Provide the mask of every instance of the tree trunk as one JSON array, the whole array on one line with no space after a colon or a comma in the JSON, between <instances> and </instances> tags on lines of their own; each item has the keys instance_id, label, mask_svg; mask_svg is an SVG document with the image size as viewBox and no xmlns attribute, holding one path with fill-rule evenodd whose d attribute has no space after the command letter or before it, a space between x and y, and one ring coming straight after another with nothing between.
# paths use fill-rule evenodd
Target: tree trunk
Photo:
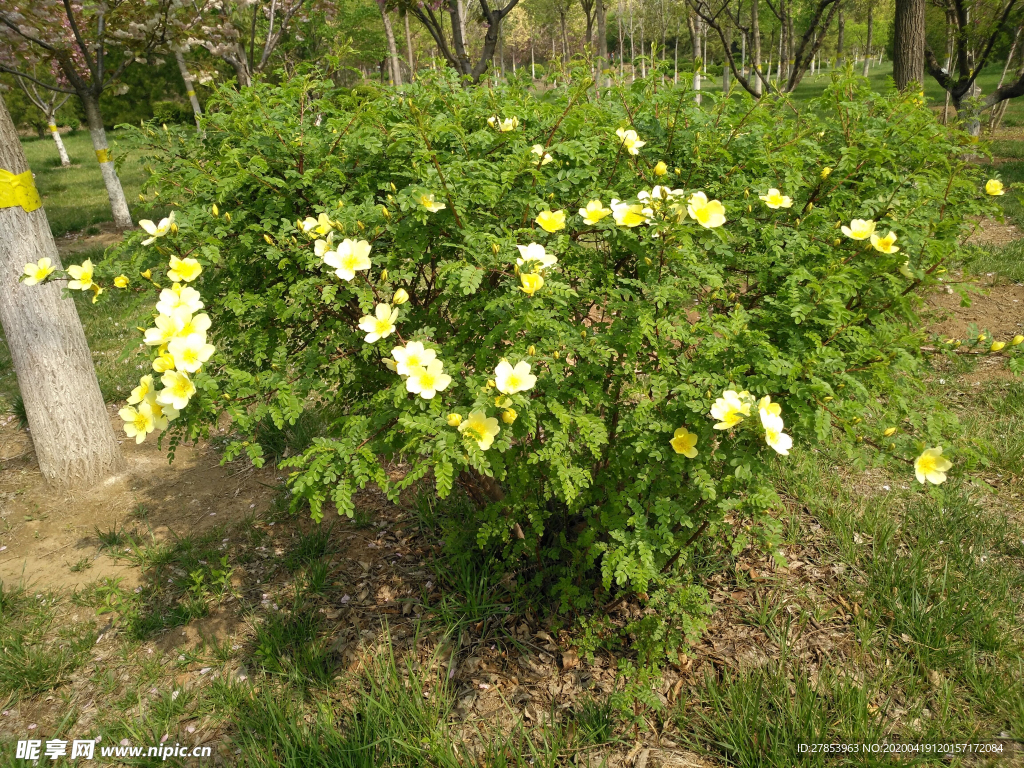
<instances>
[{"instance_id":1,"label":"tree trunk","mask_svg":"<svg viewBox=\"0 0 1024 768\"><path fill-rule=\"evenodd\" d=\"M182 52L179 50L175 52L175 57L191 103L198 129L201 113L201 108L195 91L193 82Z\"/></svg>"},{"instance_id":2,"label":"tree trunk","mask_svg":"<svg viewBox=\"0 0 1024 768\"><path fill-rule=\"evenodd\" d=\"M763 84L760 73L762 60L761 37L759 26L758 12L759 0L752 0L751 11L752 61L752 65L755 70L755 75L753 79L753 86L756 94L759 98L763 93Z\"/></svg>"},{"instance_id":3,"label":"tree trunk","mask_svg":"<svg viewBox=\"0 0 1024 768\"><path fill-rule=\"evenodd\" d=\"M893 75L897 88L903 92L911 82L923 87L924 75L925 22L925 0L895 0Z\"/></svg>"},{"instance_id":4,"label":"tree trunk","mask_svg":"<svg viewBox=\"0 0 1024 768\"><path fill-rule=\"evenodd\" d=\"M404 16L404 21L406 37L408 58L409 76L410 83L414 81L415 77L415 67L414 56L408 12Z\"/></svg>"},{"instance_id":5,"label":"tree trunk","mask_svg":"<svg viewBox=\"0 0 1024 768\"><path fill-rule=\"evenodd\" d=\"M48 127L55 142L61 161L61 165L65 168L70 167L71 163L66 149L59 131L55 123L55 119L53 115L48 115Z\"/></svg>"},{"instance_id":6,"label":"tree trunk","mask_svg":"<svg viewBox=\"0 0 1024 768\"><path fill-rule=\"evenodd\" d=\"M699 27L699 20L692 15L688 14L688 23L691 36L693 51L694 70L693 81L693 89L695 93L695 102L699 105L702 101L700 68L699 63L701 55L701 51Z\"/></svg>"},{"instance_id":7,"label":"tree trunk","mask_svg":"<svg viewBox=\"0 0 1024 768\"><path fill-rule=\"evenodd\" d=\"M869 75L869 70L871 59L871 55L870 51L872 43L873 25L873 7L869 2L867 10L867 27L864 66L863 71L863 77L867 78Z\"/></svg>"},{"instance_id":8,"label":"tree trunk","mask_svg":"<svg viewBox=\"0 0 1024 768\"><path fill-rule=\"evenodd\" d=\"M40 471L49 482L68 487L88 487L126 469L100 390L87 342L73 301L61 298L61 286L56 283L28 286L18 282L24 265L46 256L60 269L60 260L43 208L28 212L18 207L0 208L0 318L21 392ZM0 98L0 167L18 175L28 170L20 140L4 102Z\"/></svg>"},{"instance_id":9,"label":"tree trunk","mask_svg":"<svg viewBox=\"0 0 1024 768\"><path fill-rule=\"evenodd\" d=\"M123 230L132 228L133 224L124 192L111 157L97 98L87 91L79 94L85 111L92 142L100 167L101 172L111 206L115 227Z\"/></svg>"},{"instance_id":10,"label":"tree trunk","mask_svg":"<svg viewBox=\"0 0 1024 768\"><path fill-rule=\"evenodd\" d=\"M598 61L598 80L600 80L604 72L609 68L607 39L606 18L607 12L605 7L604 0L596 0L596 9L595 7L597 41L596 50ZM605 76L605 87L610 87L610 79Z\"/></svg>"},{"instance_id":11,"label":"tree trunk","mask_svg":"<svg viewBox=\"0 0 1024 768\"><path fill-rule=\"evenodd\" d=\"M836 50L837 66L841 66L843 62L844 36L845 30L845 21L842 8L840 5L838 12L837 25L837 45Z\"/></svg>"},{"instance_id":12,"label":"tree trunk","mask_svg":"<svg viewBox=\"0 0 1024 768\"><path fill-rule=\"evenodd\" d=\"M390 18L383 4L378 2L381 12L385 30L389 54L390 66L393 84L397 87L402 85L402 80L400 62L398 54L396 40Z\"/></svg>"}]
</instances>

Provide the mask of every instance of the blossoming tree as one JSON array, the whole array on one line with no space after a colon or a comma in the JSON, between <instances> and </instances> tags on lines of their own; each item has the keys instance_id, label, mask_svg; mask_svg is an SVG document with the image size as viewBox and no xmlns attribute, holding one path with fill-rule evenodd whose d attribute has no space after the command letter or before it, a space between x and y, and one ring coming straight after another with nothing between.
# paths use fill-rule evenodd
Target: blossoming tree
<instances>
[{"instance_id":1,"label":"blossoming tree","mask_svg":"<svg viewBox=\"0 0 1024 768\"><path fill-rule=\"evenodd\" d=\"M173 440L198 438L227 414L234 434L226 456L265 460L260 435L293 424L308 411L323 413L328 425L300 453L285 460L295 503L320 520L330 507L351 516L355 491L373 482L394 500L413 486L445 498L460 489L474 506L465 520L481 547L515 565L522 584L554 595L562 609L590 609L631 593L649 604L644 640L669 653L702 625L708 602L690 567L693 542L709 534L738 551L755 541L775 553L781 524L770 467L817 442L840 444L854 464L891 459L929 488L944 482L954 459L971 460L970 448L942 442L952 415L919 390L921 330L915 311L918 293L938 283L972 215L992 210L986 196L1002 191L958 159L971 145L910 98L873 94L854 82L835 82L811 107L814 121L787 118L788 104L709 98L699 107L688 93L661 90L653 80L596 102L585 99L594 83L579 71L572 90L541 101L524 88L463 89L457 75L424 76L403 93L365 99L309 79L219 93L203 140L139 128L137 139L155 157L153 183L176 208L174 218L145 225L104 268L119 286L137 274L161 290L153 325L144 332L152 365L122 416L136 440L166 426ZM985 341L1020 370L1020 339ZM386 471L397 462L408 468L399 478Z\"/></svg>"}]
</instances>

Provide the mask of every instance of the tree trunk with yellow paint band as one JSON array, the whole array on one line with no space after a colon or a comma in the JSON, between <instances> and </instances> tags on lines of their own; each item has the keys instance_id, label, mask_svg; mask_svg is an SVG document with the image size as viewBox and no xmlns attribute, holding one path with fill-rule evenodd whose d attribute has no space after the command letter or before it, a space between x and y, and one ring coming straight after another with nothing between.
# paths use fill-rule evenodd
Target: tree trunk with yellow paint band
<instances>
[{"instance_id":1,"label":"tree trunk with yellow paint band","mask_svg":"<svg viewBox=\"0 0 1024 768\"><path fill-rule=\"evenodd\" d=\"M84 108L93 145L110 202L115 226L119 229L132 229L133 224L124 192L111 157L97 99L90 92L79 94Z\"/></svg>"},{"instance_id":2,"label":"tree trunk with yellow paint band","mask_svg":"<svg viewBox=\"0 0 1024 768\"><path fill-rule=\"evenodd\" d=\"M61 162L62 167L70 167L71 163L66 149L63 142L59 131L51 115L48 121L48 127L57 147Z\"/></svg>"},{"instance_id":3,"label":"tree trunk with yellow paint band","mask_svg":"<svg viewBox=\"0 0 1024 768\"><path fill-rule=\"evenodd\" d=\"M28 286L18 282L24 266L47 257L58 270L62 266L44 211L36 197L19 138L4 102L0 98L0 168L17 177L15 182L6 172L0 182L0 268L0 318L23 399L39 469L48 482L70 487L90 487L126 469L100 390L87 342L73 301L62 298L60 281Z\"/></svg>"},{"instance_id":4,"label":"tree trunk with yellow paint band","mask_svg":"<svg viewBox=\"0 0 1024 768\"><path fill-rule=\"evenodd\" d=\"M184 58L183 54L180 50L175 52L175 57L191 103L198 128L201 114L201 108L194 88L194 84Z\"/></svg>"}]
</instances>

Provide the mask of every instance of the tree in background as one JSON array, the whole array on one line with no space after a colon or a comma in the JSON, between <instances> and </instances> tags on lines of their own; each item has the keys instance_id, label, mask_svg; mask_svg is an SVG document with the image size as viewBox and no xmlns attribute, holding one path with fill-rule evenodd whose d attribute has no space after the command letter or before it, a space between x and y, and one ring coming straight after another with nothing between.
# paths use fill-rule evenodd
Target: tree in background
<instances>
[{"instance_id":1,"label":"tree in background","mask_svg":"<svg viewBox=\"0 0 1024 768\"><path fill-rule=\"evenodd\" d=\"M104 404L85 335L72 300L63 298L59 282L32 286L19 283L26 264L37 264L42 271L62 265L17 133L4 101L0 99L0 179L13 196L13 205L0 208L0 318L20 388L40 470L47 481L64 486L90 486L126 468Z\"/></svg>"},{"instance_id":2,"label":"tree in background","mask_svg":"<svg viewBox=\"0 0 1024 768\"><path fill-rule=\"evenodd\" d=\"M925 23L925 0L896 0L895 5L893 59L893 77L897 88L903 92L912 82L923 86L924 76Z\"/></svg>"},{"instance_id":3,"label":"tree in background","mask_svg":"<svg viewBox=\"0 0 1024 768\"><path fill-rule=\"evenodd\" d=\"M37 85L37 81L27 81L21 77L16 77L18 85L32 104L43 113L47 126L55 142L61 162L62 167L70 167L71 163L56 123L56 114L71 95ZM59 72L50 71L51 79L55 81L59 79ZM42 79L43 75L35 72Z\"/></svg>"},{"instance_id":4,"label":"tree in background","mask_svg":"<svg viewBox=\"0 0 1024 768\"><path fill-rule=\"evenodd\" d=\"M17 0L0 10L0 26L5 33L0 38L0 44L7 52L0 57L0 69L46 89L77 95L82 105L111 206L115 226L125 230L133 225L128 205L110 153L100 107L100 95L115 82L127 67L153 50L161 40L163 33L164 0L122 0L109 3L89 0L74 4L69 0L40 2L29 0ZM66 85L49 82L31 75L33 68L52 65L58 69Z\"/></svg>"}]
</instances>

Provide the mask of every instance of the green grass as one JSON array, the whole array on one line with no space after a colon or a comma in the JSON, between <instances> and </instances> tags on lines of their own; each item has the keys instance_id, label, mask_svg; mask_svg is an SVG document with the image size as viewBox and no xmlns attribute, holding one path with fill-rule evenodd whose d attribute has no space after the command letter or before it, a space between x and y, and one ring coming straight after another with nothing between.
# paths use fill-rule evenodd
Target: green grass
<instances>
[{"instance_id":1,"label":"green grass","mask_svg":"<svg viewBox=\"0 0 1024 768\"><path fill-rule=\"evenodd\" d=\"M112 220L110 205L88 131L78 131L62 137L72 163L70 168L62 168L53 138L22 138L22 145L42 199L53 234L57 237ZM119 146L117 131L110 131L108 138L129 207L133 209L146 176L140 153L126 153ZM133 220L137 220L137 213L133 210Z\"/></svg>"}]
</instances>

